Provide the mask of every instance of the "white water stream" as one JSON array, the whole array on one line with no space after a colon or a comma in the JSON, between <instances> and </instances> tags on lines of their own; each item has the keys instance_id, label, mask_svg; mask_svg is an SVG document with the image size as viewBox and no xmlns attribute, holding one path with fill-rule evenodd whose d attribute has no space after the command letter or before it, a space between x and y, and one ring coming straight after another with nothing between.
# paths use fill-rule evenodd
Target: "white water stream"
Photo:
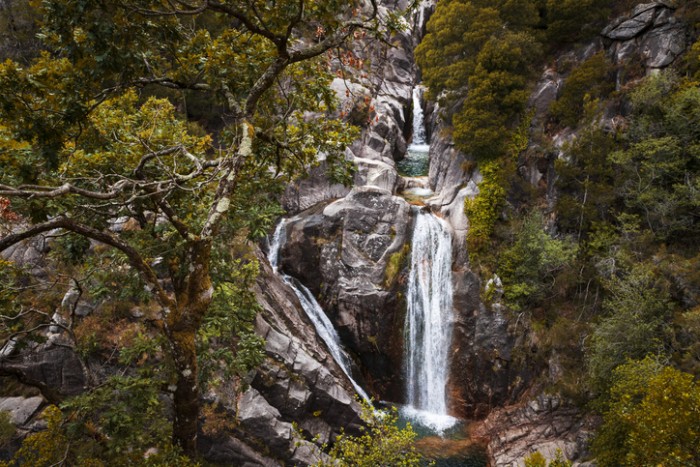
<instances>
[{"instance_id":1,"label":"white water stream","mask_svg":"<svg viewBox=\"0 0 700 467\"><path fill-rule=\"evenodd\" d=\"M412 91L413 109L413 131L411 143L409 145L404 159L397 164L398 171L404 176L415 177L424 177L428 171L428 159L429 145L427 141L423 110L421 104L423 89L419 86L415 86ZM425 194L432 194L428 190Z\"/></svg>"},{"instance_id":2,"label":"white water stream","mask_svg":"<svg viewBox=\"0 0 700 467\"><path fill-rule=\"evenodd\" d=\"M405 361L407 406L402 409L403 416L438 433L442 433L456 423L456 419L448 415L447 384L449 373L449 352L452 334L452 304L453 298L451 265L452 261L452 248L451 235L446 222L428 212L414 208L414 226L411 251L411 260L406 297L407 307L405 326ZM421 101L422 88L416 85L413 91L413 137L406 158L413 167L428 166L429 146L426 142L426 133ZM424 187L405 191L409 194L428 196L433 193L427 188L427 178ZM413 177L417 180L425 177Z\"/></svg>"},{"instance_id":3,"label":"white water stream","mask_svg":"<svg viewBox=\"0 0 700 467\"><path fill-rule=\"evenodd\" d=\"M419 86L415 86L412 91L413 113L413 132L412 141L408 148L409 151L428 153L429 149L429 145L427 144L423 110L421 101L422 99L422 88Z\"/></svg>"},{"instance_id":4,"label":"white water stream","mask_svg":"<svg viewBox=\"0 0 700 467\"><path fill-rule=\"evenodd\" d=\"M451 264L452 260L451 236L447 227L442 219L414 208L415 222L412 241L411 258L407 295L407 312L405 326L407 401L408 406L403 412L405 416L439 433L455 424L457 420L448 415L447 394L447 383L449 372L448 352L451 344L452 326L452 301L453 297Z\"/></svg>"},{"instance_id":5,"label":"white water stream","mask_svg":"<svg viewBox=\"0 0 700 467\"><path fill-rule=\"evenodd\" d=\"M314 326L318 334L326 344L332 356L346 375L359 395L366 401L371 404L370 398L358 383L352 378L351 365L350 359L342 348L340 338L331 322L311 292L298 280L279 271L279 255L285 236L286 219L282 219L279 223L270 242L268 259L274 271L290 286L297 296L304 310Z\"/></svg>"}]
</instances>

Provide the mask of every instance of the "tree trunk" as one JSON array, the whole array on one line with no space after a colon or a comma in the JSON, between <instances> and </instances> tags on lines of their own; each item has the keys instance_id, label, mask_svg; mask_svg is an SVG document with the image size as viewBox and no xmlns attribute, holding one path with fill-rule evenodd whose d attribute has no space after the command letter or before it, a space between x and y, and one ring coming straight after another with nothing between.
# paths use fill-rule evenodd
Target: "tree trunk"
<instances>
[{"instance_id":1,"label":"tree trunk","mask_svg":"<svg viewBox=\"0 0 700 467\"><path fill-rule=\"evenodd\" d=\"M184 454L190 457L195 457L197 453L197 437L199 410L199 394L197 358L195 347L195 332L174 332L171 337L177 376L176 389L174 395L173 443L181 447Z\"/></svg>"},{"instance_id":2,"label":"tree trunk","mask_svg":"<svg viewBox=\"0 0 700 467\"><path fill-rule=\"evenodd\" d=\"M211 242L199 240L192 243L188 251L187 260L182 267L186 267L188 272L175 286L177 307L167 315L167 332L177 373L176 389L174 395L174 403L173 442L182 448L185 455L194 458L197 453L197 440L199 409L199 393L196 336L205 315L209 308L213 294L213 289L209 271L209 266L211 255Z\"/></svg>"}]
</instances>

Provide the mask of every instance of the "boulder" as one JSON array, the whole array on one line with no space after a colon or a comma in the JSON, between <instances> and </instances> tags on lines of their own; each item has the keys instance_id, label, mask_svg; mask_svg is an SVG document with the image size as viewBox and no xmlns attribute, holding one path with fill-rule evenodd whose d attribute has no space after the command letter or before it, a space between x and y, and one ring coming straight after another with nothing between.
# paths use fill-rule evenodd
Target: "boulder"
<instances>
[{"instance_id":1,"label":"boulder","mask_svg":"<svg viewBox=\"0 0 700 467\"><path fill-rule=\"evenodd\" d=\"M657 28L656 27L643 36L640 47L642 56L645 61L646 67L654 69L663 68L669 65L685 50L687 45L686 38L685 26L676 22L670 22Z\"/></svg>"},{"instance_id":2,"label":"boulder","mask_svg":"<svg viewBox=\"0 0 700 467\"><path fill-rule=\"evenodd\" d=\"M0 360L0 375L15 376L25 384L39 388L45 398L51 403L57 404L67 397L83 393L87 384L87 379L84 367L80 359L73 349L63 346L55 346L49 343L35 347L31 352L24 352L7 356Z\"/></svg>"},{"instance_id":3,"label":"boulder","mask_svg":"<svg viewBox=\"0 0 700 467\"><path fill-rule=\"evenodd\" d=\"M242 428L248 433L265 441L273 451L287 450L292 440L292 435L293 431L291 423L281 421L281 414L275 407L271 406L259 392L255 388L250 388L243 395L239 403L239 407L237 413L239 422Z\"/></svg>"},{"instance_id":4,"label":"boulder","mask_svg":"<svg viewBox=\"0 0 700 467\"><path fill-rule=\"evenodd\" d=\"M22 426L27 424L37 412L44 403L44 399L41 397L31 397L27 398L23 397L5 397L0 399L0 411L4 411L10 413L10 421L16 426Z\"/></svg>"},{"instance_id":5,"label":"boulder","mask_svg":"<svg viewBox=\"0 0 700 467\"><path fill-rule=\"evenodd\" d=\"M617 22L611 24L603 30L602 35L613 40L626 40L637 36L653 24L656 14L657 4L654 2L645 4L639 5L634 9L630 18L623 20L617 24Z\"/></svg>"}]
</instances>

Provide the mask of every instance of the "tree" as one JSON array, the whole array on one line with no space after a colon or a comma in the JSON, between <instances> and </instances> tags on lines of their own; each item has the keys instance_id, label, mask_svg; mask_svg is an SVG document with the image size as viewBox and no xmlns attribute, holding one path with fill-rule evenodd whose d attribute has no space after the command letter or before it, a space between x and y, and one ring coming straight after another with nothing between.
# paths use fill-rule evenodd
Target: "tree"
<instances>
[{"instance_id":1,"label":"tree","mask_svg":"<svg viewBox=\"0 0 700 467\"><path fill-rule=\"evenodd\" d=\"M273 194L289 177L308 167L322 152L330 163L343 163L343 150L356 133L336 118L314 118L332 109L334 96L328 85L333 74L331 53L360 30L379 32L380 22L376 3L329 1L238 2L122 0L108 3L97 0L48 1L42 2L43 35L47 51L26 67L9 60L0 66L0 84L9 91L0 97L0 146L2 153L0 196L12 200L12 210L33 223L13 226L13 232L0 239L0 250L55 229L92 240L119 253L160 308L159 321L175 371L173 439L189 455L195 455L200 392L196 345L197 335L214 297L213 263L226 236L261 233L275 214ZM204 128L186 121L187 104L197 99L209 101L219 117ZM137 227L121 231L112 227L118 217L133 219ZM27 310L11 310L18 318Z\"/></svg>"},{"instance_id":2,"label":"tree","mask_svg":"<svg viewBox=\"0 0 700 467\"><path fill-rule=\"evenodd\" d=\"M577 248L576 244L570 240L552 238L544 229L544 217L537 211L533 211L524 220L522 226L515 235L515 242L511 247L504 251L500 259L498 272L503 280L506 300L513 310L518 311L525 307L531 306L541 302L545 297L545 293L551 290L557 274L575 259Z\"/></svg>"},{"instance_id":3,"label":"tree","mask_svg":"<svg viewBox=\"0 0 700 467\"><path fill-rule=\"evenodd\" d=\"M392 411L377 412L370 404L364 403L362 417L367 426L363 435L353 436L343 433L337 437L326 458L317 463L316 467L344 466L365 467L399 466L416 467L422 465L422 456L416 452L414 444L416 435L409 422L405 428L399 428L397 409L393 407Z\"/></svg>"},{"instance_id":4,"label":"tree","mask_svg":"<svg viewBox=\"0 0 700 467\"><path fill-rule=\"evenodd\" d=\"M510 143L511 129L526 106L528 94L527 85L531 62L538 60L540 49L538 43L528 33L513 33L507 31L500 35L493 36L486 42L477 57L477 64L474 72L470 78L468 94L462 108L453 118L455 143L465 152L473 154L482 161L503 155Z\"/></svg>"},{"instance_id":5,"label":"tree","mask_svg":"<svg viewBox=\"0 0 700 467\"><path fill-rule=\"evenodd\" d=\"M597 33L600 29L600 21L605 19L609 13L609 2L605 0L546 0L547 38L549 43L555 45L579 40L592 33Z\"/></svg>"},{"instance_id":6,"label":"tree","mask_svg":"<svg viewBox=\"0 0 700 467\"><path fill-rule=\"evenodd\" d=\"M587 356L589 374L596 389L602 392L608 388L613 370L628 359L642 359L648 355L663 355L668 326L667 321L671 311L671 304L667 285L662 277L658 277L647 265L639 264L622 278L613 278L608 286L609 296L603 305L607 315L594 327Z\"/></svg>"},{"instance_id":7,"label":"tree","mask_svg":"<svg viewBox=\"0 0 700 467\"><path fill-rule=\"evenodd\" d=\"M551 106L551 112L553 116L561 121L563 125L574 127L585 114L583 105L588 101L607 97L614 89L614 84L610 78L611 66L602 50L586 60L573 70L566 79L560 96Z\"/></svg>"},{"instance_id":8,"label":"tree","mask_svg":"<svg viewBox=\"0 0 700 467\"><path fill-rule=\"evenodd\" d=\"M434 99L443 91L457 91L465 86L476 65L476 58L483 45L491 35L501 27L498 11L493 8L479 8L471 2L452 0L438 3L436 10L427 24L427 34L416 49L416 60L421 68L424 81Z\"/></svg>"},{"instance_id":9,"label":"tree","mask_svg":"<svg viewBox=\"0 0 700 467\"><path fill-rule=\"evenodd\" d=\"M698 465L700 461L700 387L691 375L661 364L650 358L639 361L629 361L614 371L613 383L603 414L604 422L592 445L597 462L602 466L666 465L673 466Z\"/></svg>"},{"instance_id":10,"label":"tree","mask_svg":"<svg viewBox=\"0 0 700 467\"><path fill-rule=\"evenodd\" d=\"M668 72L657 77L650 77L631 94L633 109L632 120L626 148L611 154L609 158L621 175L617 188L629 212L639 217L656 238L662 241L687 243L689 238L696 238L699 232L697 211L700 204L700 179L698 175L700 168L700 92L694 83L684 85Z\"/></svg>"}]
</instances>

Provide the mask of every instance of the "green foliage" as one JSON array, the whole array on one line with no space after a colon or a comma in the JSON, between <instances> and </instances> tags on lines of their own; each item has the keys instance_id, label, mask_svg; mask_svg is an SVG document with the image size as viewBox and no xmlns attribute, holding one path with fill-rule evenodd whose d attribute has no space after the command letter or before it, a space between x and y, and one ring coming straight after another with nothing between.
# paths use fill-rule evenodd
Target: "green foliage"
<instances>
[{"instance_id":1,"label":"green foliage","mask_svg":"<svg viewBox=\"0 0 700 467\"><path fill-rule=\"evenodd\" d=\"M22 465L30 465L38 467L47 467L61 463L66 457L68 444L68 440L64 433L62 428L63 418L60 410L54 406L49 406L44 411L42 415L47 423L47 430L30 434L23 441L22 447L15 454L12 461L7 466L14 467Z\"/></svg>"},{"instance_id":2,"label":"green foliage","mask_svg":"<svg viewBox=\"0 0 700 467\"><path fill-rule=\"evenodd\" d=\"M697 218L694 214L700 206L700 124L700 90L695 86L678 84L671 74L662 74L658 77L651 77L631 94L633 113L628 144L624 149L611 154L610 159L621 174L618 190L630 214L637 215L658 240L687 242L688 238L696 238L700 232Z\"/></svg>"},{"instance_id":3,"label":"green foliage","mask_svg":"<svg viewBox=\"0 0 700 467\"><path fill-rule=\"evenodd\" d=\"M615 370L608 403L603 412L603 424L592 445L596 460L600 466L629 466L650 465L679 466L698 465L700 461L700 386L691 375L661 364L653 359L647 358L640 361L630 361Z\"/></svg>"},{"instance_id":4,"label":"green foliage","mask_svg":"<svg viewBox=\"0 0 700 467\"><path fill-rule=\"evenodd\" d=\"M0 447L4 446L10 442L16 433L16 427L12 424L10 414L5 411L0 411Z\"/></svg>"},{"instance_id":5,"label":"green foliage","mask_svg":"<svg viewBox=\"0 0 700 467\"><path fill-rule=\"evenodd\" d=\"M391 287L395 282L401 270L406 267L406 263L410 253L410 244L405 244L403 248L390 256L386 266L384 283L385 287Z\"/></svg>"},{"instance_id":6,"label":"green foliage","mask_svg":"<svg viewBox=\"0 0 700 467\"><path fill-rule=\"evenodd\" d=\"M525 307L533 305L543 300L551 289L557 273L572 261L576 255L577 247L572 241L565 239L554 239L544 231L544 219L540 211L533 211L524 220L521 228L515 235L515 243L509 248L503 252L500 259L498 272L503 281L506 301L512 310L518 311Z\"/></svg>"},{"instance_id":7,"label":"green foliage","mask_svg":"<svg viewBox=\"0 0 700 467\"><path fill-rule=\"evenodd\" d=\"M469 220L469 228L467 238L467 246L470 256L474 262L476 257L487 245L494 228L495 224L500 216L505 203L506 193L506 170L498 160L484 162L480 167L480 173L483 179L479 185L479 194L474 198L466 198L464 207L466 216Z\"/></svg>"},{"instance_id":8,"label":"green foliage","mask_svg":"<svg viewBox=\"0 0 700 467\"><path fill-rule=\"evenodd\" d=\"M254 333L254 319L260 307L252 290L259 271L258 261L235 259L219 267L218 274L227 274L218 282L209 312L205 317L197 335L197 351L199 358L200 380L204 387L229 380L234 376L241 377L254 368L261 364L264 358L264 341ZM215 376L216 371L221 372Z\"/></svg>"},{"instance_id":9,"label":"green foliage","mask_svg":"<svg viewBox=\"0 0 700 467\"><path fill-rule=\"evenodd\" d=\"M616 175L613 165L608 161L608 154L617 147L614 137L595 124L583 129L575 140L565 147L565 157L557 160L555 166L558 176L556 183L560 192L556 206L558 224L564 232L576 234L578 238L584 238L595 222L612 222L617 202L614 187Z\"/></svg>"},{"instance_id":10,"label":"green foliage","mask_svg":"<svg viewBox=\"0 0 700 467\"><path fill-rule=\"evenodd\" d=\"M525 467L571 467L572 462L567 460L564 456L562 452L558 449L556 453L556 458L547 462L546 458L538 451L531 454L527 456L523 459Z\"/></svg>"},{"instance_id":11,"label":"green foliage","mask_svg":"<svg viewBox=\"0 0 700 467\"><path fill-rule=\"evenodd\" d=\"M584 102L605 98L615 89L611 78L611 65L603 51L597 53L576 67L565 80L560 96L551 106L550 110L553 117L559 120L564 126L575 127L584 115Z\"/></svg>"},{"instance_id":12,"label":"green foliage","mask_svg":"<svg viewBox=\"0 0 700 467\"><path fill-rule=\"evenodd\" d=\"M595 327L591 335L587 358L589 375L594 388L602 392L610 385L610 377L614 369L629 359L641 359L648 355L664 355L664 343L667 339L667 320L671 311L671 304L667 285L662 277L658 276L654 270L647 266L640 264L622 278L613 277L608 286L609 295L604 304L606 315Z\"/></svg>"},{"instance_id":13,"label":"green foliage","mask_svg":"<svg viewBox=\"0 0 700 467\"><path fill-rule=\"evenodd\" d=\"M569 42L573 42L598 32L601 27L601 21L605 20L609 12L610 2L606 0L546 0L546 13L547 23L546 34L548 42L554 46Z\"/></svg>"},{"instance_id":14,"label":"green foliage","mask_svg":"<svg viewBox=\"0 0 700 467\"><path fill-rule=\"evenodd\" d=\"M488 246L496 224L502 212L506 202L507 189L510 178L515 171L515 162L518 156L528 145L529 118L523 118L517 130L513 133L508 145L507 154L499 158L482 162L479 168L482 180L479 184L479 194L474 198L466 198L464 206L466 216L469 220L469 227L467 237L467 246L471 261L476 262L479 256Z\"/></svg>"},{"instance_id":15,"label":"green foliage","mask_svg":"<svg viewBox=\"0 0 700 467\"><path fill-rule=\"evenodd\" d=\"M164 405L159 395L159 387L164 381L143 375L135 377L112 376L103 386L83 395L71 399L63 405L63 410L70 414L69 419L65 425L65 433L69 438L82 440L80 456L97 458L112 463L128 459L138 461L150 447L163 446L169 442L171 428L167 419Z\"/></svg>"},{"instance_id":16,"label":"green foliage","mask_svg":"<svg viewBox=\"0 0 700 467\"><path fill-rule=\"evenodd\" d=\"M146 413L119 413L114 410L110 413L107 426L95 426L91 421L83 419L76 421L76 417L86 416L85 411L94 415L96 409L105 409L108 405L108 398L116 396L117 406L123 409L120 405L122 394L119 390L130 390L134 388L122 385L110 386L112 390L108 390L98 399L99 407L81 406L92 401L79 397L70 404L74 411L71 416L66 416L55 406L48 406L42 415L48 425L46 430L29 434L24 440L21 447L7 464L0 462L3 467L16 467L28 465L39 467L49 467L55 465L77 465L85 467L100 467L129 465L147 467L196 467L198 464L182 456L170 443L169 435L161 433L159 439L141 437L144 433L137 429L136 423L143 422L152 425L153 421L146 417L154 414L150 410ZM132 431L130 445L120 438L125 434L118 434L119 440L114 440L109 437L119 425L121 430ZM131 421L134 425L126 426ZM151 449L146 455L146 449Z\"/></svg>"},{"instance_id":17,"label":"green foliage","mask_svg":"<svg viewBox=\"0 0 700 467\"><path fill-rule=\"evenodd\" d=\"M484 44L477 57L477 65L468 82L468 94L461 110L454 115L453 120L454 130L453 134L455 142L460 149L475 156L478 161L491 159L506 153L512 133L508 130L517 122L517 118L525 108L528 96L527 84L532 62L537 60L539 55L539 44L527 33L516 33L506 32L501 35L493 36Z\"/></svg>"},{"instance_id":18,"label":"green foliage","mask_svg":"<svg viewBox=\"0 0 700 467\"><path fill-rule=\"evenodd\" d=\"M501 21L495 8L479 8L472 2L458 0L440 1L427 25L427 34L416 49L416 59L422 71L423 81L428 88L432 98L437 97L443 90L456 91L465 86L469 77L474 71L477 62L476 58L483 45L493 33L501 27Z\"/></svg>"},{"instance_id":19,"label":"green foliage","mask_svg":"<svg viewBox=\"0 0 700 467\"><path fill-rule=\"evenodd\" d=\"M366 424L365 433L358 436L352 436L344 433L338 436L328 453L329 458L314 465L318 467L344 466L363 467L417 467L421 465L422 458L416 451L414 445L416 434L409 423L403 430L397 426L398 413L396 408L392 408L391 411L377 412L367 403L363 403L363 420Z\"/></svg>"}]
</instances>

